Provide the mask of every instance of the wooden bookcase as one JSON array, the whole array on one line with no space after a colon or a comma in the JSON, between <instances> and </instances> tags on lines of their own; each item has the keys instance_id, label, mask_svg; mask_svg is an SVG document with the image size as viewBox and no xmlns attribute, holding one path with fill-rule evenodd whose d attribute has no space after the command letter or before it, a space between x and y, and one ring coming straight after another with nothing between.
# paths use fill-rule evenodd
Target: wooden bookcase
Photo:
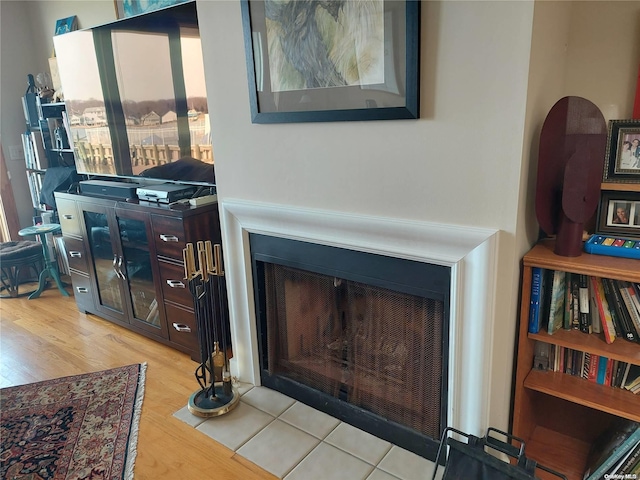
<instances>
[{"instance_id":1,"label":"wooden bookcase","mask_svg":"<svg viewBox=\"0 0 640 480\"><path fill-rule=\"evenodd\" d=\"M520 320L518 336L512 427L513 435L525 440L527 456L566 475L571 480L581 480L591 444L596 437L617 417L640 421L640 396L625 390L601 385L563 373L533 369L534 345L536 340L640 365L640 345L618 338L611 344L607 344L601 334L586 334L576 330L561 330L552 335L546 333L530 334L528 330L532 267L539 267L606 278L640 282L640 260L583 253L580 257L565 257L554 254L554 241L543 240L524 256L523 263ZM546 475L539 471L541 478L558 478Z\"/></svg>"}]
</instances>

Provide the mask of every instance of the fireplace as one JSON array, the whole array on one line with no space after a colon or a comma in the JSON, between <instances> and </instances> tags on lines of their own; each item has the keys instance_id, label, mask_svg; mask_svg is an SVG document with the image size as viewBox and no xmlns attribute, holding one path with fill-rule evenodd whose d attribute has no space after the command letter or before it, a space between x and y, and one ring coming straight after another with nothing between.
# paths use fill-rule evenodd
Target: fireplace
<instances>
[{"instance_id":1,"label":"fireplace","mask_svg":"<svg viewBox=\"0 0 640 480\"><path fill-rule=\"evenodd\" d=\"M499 232L495 230L352 214L231 199L221 201L220 208L234 357L231 361L232 374L247 383L262 385L260 352L262 339L259 335L261 328L256 313L253 278L256 267L252 265L250 242L251 234L255 234L412 261L421 264L445 267L448 271L448 326L443 328L443 340L446 344L447 359L441 386L444 400L439 407L440 417L435 423L449 426L477 435L483 435L488 425L507 430L510 398L511 365L503 360L502 350L498 347L513 330L496 322L498 256L497 251ZM322 271L315 272L333 279L339 281L343 276ZM365 284L360 278L348 280ZM300 269L298 264L286 268Z\"/></svg>"},{"instance_id":2,"label":"fireplace","mask_svg":"<svg viewBox=\"0 0 640 480\"><path fill-rule=\"evenodd\" d=\"M446 426L448 354L450 267L251 233L250 242L254 282L261 383L390 442L432 460L437 453L438 439Z\"/></svg>"}]
</instances>

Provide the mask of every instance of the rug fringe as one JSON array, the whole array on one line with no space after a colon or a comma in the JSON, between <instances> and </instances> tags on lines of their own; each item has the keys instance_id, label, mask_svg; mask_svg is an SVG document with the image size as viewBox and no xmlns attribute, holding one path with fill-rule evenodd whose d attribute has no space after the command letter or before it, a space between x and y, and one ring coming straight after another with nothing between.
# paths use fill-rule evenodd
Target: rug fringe
<instances>
[{"instance_id":1,"label":"rug fringe","mask_svg":"<svg viewBox=\"0 0 640 480\"><path fill-rule=\"evenodd\" d=\"M137 390L129 439L127 456L123 480L134 480L134 468L137 451L137 445L139 428L139 424L144 394L146 374L147 363L145 362L140 364Z\"/></svg>"}]
</instances>

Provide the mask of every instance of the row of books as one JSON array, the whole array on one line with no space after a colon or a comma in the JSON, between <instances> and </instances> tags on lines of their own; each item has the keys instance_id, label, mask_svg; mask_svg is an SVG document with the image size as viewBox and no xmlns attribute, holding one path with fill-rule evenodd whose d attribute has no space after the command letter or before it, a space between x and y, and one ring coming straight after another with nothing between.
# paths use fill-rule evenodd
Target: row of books
<instances>
[{"instance_id":1,"label":"row of books","mask_svg":"<svg viewBox=\"0 0 640 480\"><path fill-rule=\"evenodd\" d=\"M22 134L22 142L26 167L27 169L44 170L48 168L49 164L42 138L39 132L29 131Z\"/></svg>"},{"instance_id":2,"label":"row of books","mask_svg":"<svg viewBox=\"0 0 640 480\"><path fill-rule=\"evenodd\" d=\"M586 333L603 333L606 343L612 343L618 336L630 341L640 342L640 283L635 283L568 272L532 267L531 301L529 312L529 333L538 333L542 330L551 335L560 329L576 329Z\"/></svg>"},{"instance_id":3,"label":"row of books","mask_svg":"<svg viewBox=\"0 0 640 480\"><path fill-rule=\"evenodd\" d=\"M586 467L583 476L583 480L618 479L633 479L640 478L640 424L629 420L617 419L602 434L598 436L591 446Z\"/></svg>"},{"instance_id":4,"label":"row of books","mask_svg":"<svg viewBox=\"0 0 640 480\"><path fill-rule=\"evenodd\" d=\"M635 394L640 393L640 365L633 364L557 345L544 342L536 341L534 355L534 368L559 372L582 378L601 385L627 389Z\"/></svg>"}]
</instances>

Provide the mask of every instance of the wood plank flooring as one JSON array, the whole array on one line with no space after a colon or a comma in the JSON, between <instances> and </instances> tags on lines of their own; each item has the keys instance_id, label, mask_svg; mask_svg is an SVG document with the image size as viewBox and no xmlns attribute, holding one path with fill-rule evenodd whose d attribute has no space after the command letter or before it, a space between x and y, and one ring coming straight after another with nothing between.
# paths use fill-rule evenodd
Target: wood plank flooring
<instances>
[{"instance_id":1,"label":"wood plank flooring","mask_svg":"<svg viewBox=\"0 0 640 480\"><path fill-rule=\"evenodd\" d=\"M78 313L73 297L62 297L57 289L50 287L37 299L0 299L0 388L142 362L148 363L134 477L139 480L214 478L218 480L272 480L276 478L193 428L173 417L173 413L186 405L189 397L198 387L194 374L196 364L186 355L94 316Z\"/></svg>"}]
</instances>

